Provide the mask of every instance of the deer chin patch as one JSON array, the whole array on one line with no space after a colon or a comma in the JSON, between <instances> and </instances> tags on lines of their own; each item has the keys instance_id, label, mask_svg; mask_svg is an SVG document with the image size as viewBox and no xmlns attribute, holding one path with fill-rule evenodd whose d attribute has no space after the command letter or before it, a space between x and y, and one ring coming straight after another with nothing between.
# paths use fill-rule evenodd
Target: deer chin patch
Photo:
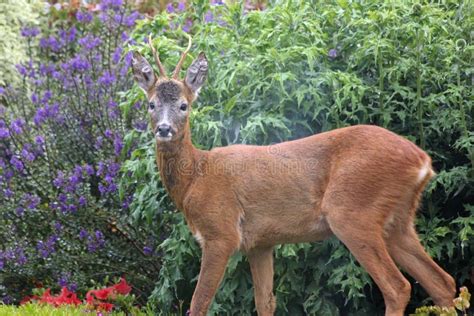
<instances>
[{"instance_id":1,"label":"deer chin patch","mask_svg":"<svg viewBox=\"0 0 474 316\"><path fill-rule=\"evenodd\" d=\"M173 135L170 131L167 136L162 136L157 133L155 136L156 140L160 142L167 142L172 140L173 139Z\"/></svg>"},{"instance_id":2,"label":"deer chin patch","mask_svg":"<svg viewBox=\"0 0 474 316\"><path fill-rule=\"evenodd\" d=\"M158 136L157 134L156 139L159 142L168 142L172 140L172 136L168 136L162 137L164 136Z\"/></svg>"}]
</instances>

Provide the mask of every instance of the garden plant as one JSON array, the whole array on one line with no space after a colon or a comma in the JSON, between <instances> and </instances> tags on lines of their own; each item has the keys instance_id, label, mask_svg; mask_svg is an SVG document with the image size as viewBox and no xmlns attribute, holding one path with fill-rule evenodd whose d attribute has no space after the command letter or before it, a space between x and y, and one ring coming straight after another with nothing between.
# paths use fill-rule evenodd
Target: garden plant
<instances>
[{"instance_id":1,"label":"garden plant","mask_svg":"<svg viewBox=\"0 0 474 316\"><path fill-rule=\"evenodd\" d=\"M199 0L170 2L154 17L135 12L124 1L103 0L92 9L50 8L33 23L25 21L16 40L24 42L23 61L16 66L18 78L1 81L0 96L0 299L7 304L17 304L25 297L48 288L58 294L63 286L83 299L88 291L110 285L109 279L125 276L138 302L156 314L186 314L198 278L201 250L161 183L155 160L154 136L148 131L146 95L133 83L129 69L132 51L139 51L148 61L153 59L147 40L150 34L165 68L173 70L186 43L185 31L193 37L193 46L182 67L186 70L200 51L204 51L209 61L209 77L193 107L190 119L194 146L205 149L239 143L266 145L356 124L380 125L414 142L431 156L437 176L428 184L417 217L416 228L428 253L455 278L457 287L465 286L471 290L474 282L474 142L472 90L472 41L473 9L471 1L423 1L412 3L401 1L270 1L262 11L249 9L244 3ZM278 302L276 315L382 315L384 308L382 296L368 275L340 242L333 238L323 242L278 246L275 252L274 291ZM255 310L248 260L238 252L231 259L223 281L211 308L211 314L248 315ZM406 313L415 313L416 308L432 304L424 290L408 277L414 289ZM20 310L43 308L49 313L52 307L26 303ZM420 316L436 309L427 308L416 311ZM10 316L10 306L0 312Z\"/></svg>"}]
</instances>

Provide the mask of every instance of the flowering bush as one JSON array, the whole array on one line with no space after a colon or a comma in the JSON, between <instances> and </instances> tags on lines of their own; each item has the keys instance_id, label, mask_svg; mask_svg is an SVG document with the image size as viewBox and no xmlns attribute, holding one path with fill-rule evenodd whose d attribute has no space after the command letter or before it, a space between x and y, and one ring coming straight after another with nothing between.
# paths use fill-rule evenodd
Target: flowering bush
<instances>
[{"instance_id":1,"label":"flowering bush","mask_svg":"<svg viewBox=\"0 0 474 316\"><path fill-rule=\"evenodd\" d=\"M22 85L7 85L0 88L0 228L0 299L7 303L18 301L26 289L36 286L65 287L70 291L84 291L93 279L102 280L105 276L129 274L138 291L149 290L158 268L153 257L152 240L144 230L130 226L126 218L130 197L118 198L117 178L122 160L130 154L123 147L123 132L132 129L144 129L145 122L135 120L123 121L120 109L121 93L131 87L131 81L127 73L130 62L130 54L124 54L124 46L129 40L129 34L140 14L133 12L119 0L104 0L89 10L69 11L50 7L49 24L46 29L25 25L21 33L27 45L29 61L15 66L22 78Z\"/></svg>"},{"instance_id":2,"label":"flowering bush","mask_svg":"<svg viewBox=\"0 0 474 316\"><path fill-rule=\"evenodd\" d=\"M97 290L91 290L87 292L85 302L87 305L87 309L93 309L99 311L111 312L115 307L114 302L121 296L126 296L130 293L132 288L128 285L125 279L121 278L120 282L112 286ZM21 300L20 305L26 304L32 302L42 304L48 304L57 307L63 305L77 305L82 304L82 301L78 299L77 295L66 287L63 287L58 295L51 295L51 289L49 288L44 291L41 295L26 296ZM126 309L131 309L131 303L133 303L134 297L132 297Z\"/></svg>"}]
</instances>

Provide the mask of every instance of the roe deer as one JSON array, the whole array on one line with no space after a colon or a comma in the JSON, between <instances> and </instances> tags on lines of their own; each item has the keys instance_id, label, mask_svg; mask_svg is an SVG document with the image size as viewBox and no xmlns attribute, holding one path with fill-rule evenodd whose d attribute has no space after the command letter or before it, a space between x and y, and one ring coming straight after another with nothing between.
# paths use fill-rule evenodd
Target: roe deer
<instances>
[{"instance_id":1,"label":"roe deer","mask_svg":"<svg viewBox=\"0 0 474 316\"><path fill-rule=\"evenodd\" d=\"M344 243L358 261L369 273L382 292L386 306L385 315L402 315L410 298L411 285L397 268L397 264L421 283L437 305L451 306L455 293L455 283L452 277L440 268L427 254L421 245L414 227L414 217L424 188L433 175L430 157L413 143L383 128L364 125L342 128L301 139L268 146L235 145L206 151L196 149L191 142L189 115L193 103L207 76L209 62L201 52L188 69L184 79L179 79L180 68L191 46L191 38L174 71L172 78L168 78L150 37L149 43L160 73L157 77L152 67L141 55L135 51L132 62L134 79L147 95L152 128L156 141L156 157L162 181L175 204L184 214L187 224L202 248L201 270L190 308L192 316L205 315L223 277L229 257L238 249L248 256L254 285L255 302L258 315L273 315L276 306L273 291L273 248L276 244L318 241L334 235Z\"/></svg>"}]
</instances>

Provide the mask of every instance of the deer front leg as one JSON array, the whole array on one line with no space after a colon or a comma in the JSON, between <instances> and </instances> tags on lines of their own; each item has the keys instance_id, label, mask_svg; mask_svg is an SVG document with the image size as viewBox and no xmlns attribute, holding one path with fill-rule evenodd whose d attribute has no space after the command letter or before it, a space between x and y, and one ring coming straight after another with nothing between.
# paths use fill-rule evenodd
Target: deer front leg
<instances>
[{"instance_id":1,"label":"deer front leg","mask_svg":"<svg viewBox=\"0 0 474 316\"><path fill-rule=\"evenodd\" d=\"M274 316L276 302L273 293L273 247L268 247L266 248L253 249L247 253L252 275L254 286L255 304L259 316Z\"/></svg>"},{"instance_id":2,"label":"deer front leg","mask_svg":"<svg viewBox=\"0 0 474 316\"><path fill-rule=\"evenodd\" d=\"M200 272L197 285L192 298L191 304L190 315L195 316L205 316L207 312L225 272L227 263L230 257L236 248L232 243L223 241L204 241L202 247L202 259Z\"/></svg>"}]
</instances>

